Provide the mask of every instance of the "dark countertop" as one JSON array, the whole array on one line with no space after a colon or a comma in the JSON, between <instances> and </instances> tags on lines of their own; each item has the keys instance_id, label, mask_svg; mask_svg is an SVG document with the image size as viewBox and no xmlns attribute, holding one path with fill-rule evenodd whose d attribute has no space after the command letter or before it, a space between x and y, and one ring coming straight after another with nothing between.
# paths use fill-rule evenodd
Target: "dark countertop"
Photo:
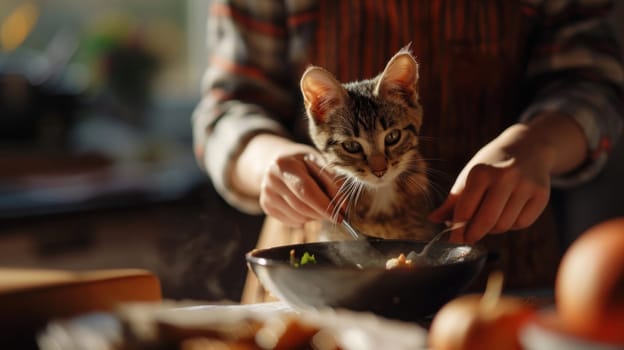
<instances>
[{"instance_id":1,"label":"dark countertop","mask_svg":"<svg viewBox=\"0 0 624 350\"><path fill-rule=\"evenodd\" d=\"M195 187L208 180L199 170L191 153L165 159L149 159L138 161L114 161L98 154L27 153L23 152L0 152L0 219L10 219L124 206L179 199L185 195Z\"/></svg>"}]
</instances>

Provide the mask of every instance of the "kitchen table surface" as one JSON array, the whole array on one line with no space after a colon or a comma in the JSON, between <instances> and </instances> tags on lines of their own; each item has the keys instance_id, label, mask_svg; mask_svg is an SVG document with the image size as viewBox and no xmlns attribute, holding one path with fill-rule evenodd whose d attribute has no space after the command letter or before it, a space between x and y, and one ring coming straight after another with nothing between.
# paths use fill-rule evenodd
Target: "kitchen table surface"
<instances>
[{"instance_id":1,"label":"kitchen table surface","mask_svg":"<svg viewBox=\"0 0 624 350\"><path fill-rule=\"evenodd\" d=\"M97 349L116 349L118 345L124 343L134 348L153 348L154 344L160 344L164 348L181 348L195 342L215 342L247 345L246 349L251 349L260 339L268 333L281 334L282 341L298 341L305 346L311 345L312 334L323 334L342 349L427 349L427 331L432 318L415 323L388 319L365 312L354 312L346 310L295 310L280 301L255 304L215 303L165 301L157 304L129 304L119 308L116 312L92 313L69 319L51 321L39 334L37 340L41 350L67 348L96 349L89 344L108 345ZM548 309L552 304L552 293L548 290L512 292L540 309ZM253 336L247 334L252 329Z\"/></svg>"}]
</instances>

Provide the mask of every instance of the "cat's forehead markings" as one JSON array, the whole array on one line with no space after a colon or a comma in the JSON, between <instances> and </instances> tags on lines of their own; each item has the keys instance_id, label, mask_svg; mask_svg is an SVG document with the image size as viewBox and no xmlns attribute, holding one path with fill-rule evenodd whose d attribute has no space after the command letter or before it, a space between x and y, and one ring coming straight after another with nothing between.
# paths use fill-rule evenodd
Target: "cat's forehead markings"
<instances>
[{"instance_id":1,"label":"cat's forehead markings","mask_svg":"<svg viewBox=\"0 0 624 350\"><path fill-rule=\"evenodd\" d=\"M364 115L360 115L360 118L358 118L358 124L361 125L362 128L366 134L370 134L370 133L373 129L374 123L371 123L371 119Z\"/></svg>"},{"instance_id":2,"label":"cat's forehead markings","mask_svg":"<svg viewBox=\"0 0 624 350\"><path fill-rule=\"evenodd\" d=\"M360 132L358 124L359 124L357 119L355 117L354 120L352 122L352 130L354 137L358 137L360 136Z\"/></svg>"},{"instance_id":3,"label":"cat's forehead markings","mask_svg":"<svg viewBox=\"0 0 624 350\"><path fill-rule=\"evenodd\" d=\"M363 129L367 132L371 132L377 128L376 124L378 119L377 114L378 116L378 111L375 106L371 106L367 108L363 108L358 111L358 120Z\"/></svg>"},{"instance_id":4,"label":"cat's forehead markings","mask_svg":"<svg viewBox=\"0 0 624 350\"><path fill-rule=\"evenodd\" d=\"M373 112L374 113L378 108L378 107L371 98L350 91L349 95L351 103L351 110L357 115L365 114Z\"/></svg>"},{"instance_id":5,"label":"cat's forehead markings","mask_svg":"<svg viewBox=\"0 0 624 350\"><path fill-rule=\"evenodd\" d=\"M385 117L380 115L377 119L378 119L381 126L383 130L387 130L390 125L389 124L389 120Z\"/></svg>"}]
</instances>

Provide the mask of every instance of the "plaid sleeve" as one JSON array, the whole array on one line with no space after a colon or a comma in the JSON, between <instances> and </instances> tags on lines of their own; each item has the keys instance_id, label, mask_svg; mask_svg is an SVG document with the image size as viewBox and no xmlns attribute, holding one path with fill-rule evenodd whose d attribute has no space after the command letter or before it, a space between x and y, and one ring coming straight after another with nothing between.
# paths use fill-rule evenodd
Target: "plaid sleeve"
<instances>
[{"instance_id":1,"label":"plaid sleeve","mask_svg":"<svg viewBox=\"0 0 624 350\"><path fill-rule=\"evenodd\" d=\"M619 136L622 128L624 71L622 65L619 48L613 33L606 20L606 16L611 9L611 2L598 0L553 0L544 2L539 9L541 15L538 40L532 51L532 56L528 66L529 86L537 92L531 104L520 118L525 121L543 111L556 111L572 117L581 127L588 141L590 157L587 162L577 169L567 174L553 178L552 185L560 187L575 186L591 179L602 169L608 157L609 152Z\"/></svg>"},{"instance_id":2,"label":"plaid sleeve","mask_svg":"<svg viewBox=\"0 0 624 350\"><path fill-rule=\"evenodd\" d=\"M194 149L199 164L207 172L215 188L227 202L245 212L255 214L261 213L257 198L248 198L233 190L231 184L232 159L238 155L251 137L259 133L287 134L288 125L297 97L293 95L292 80L287 51L287 30L285 24L286 13L282 1L267 1L221 0L212 2L207 22L207 38L208 60L202 83L203 96L193 115Z\"/></svg>"}]
</instances>

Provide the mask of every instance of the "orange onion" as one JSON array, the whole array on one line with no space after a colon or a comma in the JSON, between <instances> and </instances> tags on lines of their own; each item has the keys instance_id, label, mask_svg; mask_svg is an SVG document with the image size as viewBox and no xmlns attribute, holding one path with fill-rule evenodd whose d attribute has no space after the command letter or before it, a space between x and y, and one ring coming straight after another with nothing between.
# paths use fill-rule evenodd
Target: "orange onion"
<instances>
[{"instance_id":1,"label":"orange onion","mask_svg":"<svg viewBox=\"0 0 624 350\"><path fill-rule=\"evenodd\" d=\"M475 294L466 295L458 297L445 304L435 316L430 328L428 339L430 347L435 350L466 350L479 349L483 350L500 349L521 350L518 335L519 330L533 315L535 310L532 306L518 298L506 296L501 296L502 286L502 273L496 273L490 276L486 290L483 295Z\"/></svg>"},{"instance_id":2,"label":"orange onion","mask_svg":"<svg viewBox=\"0 0 624 350\"><path fill-rule=\"evenodd\" d=\"M570 247L564 255L558 271L555 288L555 295L556 311L564 327L572 333L581 336L604 342L624 344L624 217L619 217L602 222L586 230Z\"/></svg>"}]
</instances>

